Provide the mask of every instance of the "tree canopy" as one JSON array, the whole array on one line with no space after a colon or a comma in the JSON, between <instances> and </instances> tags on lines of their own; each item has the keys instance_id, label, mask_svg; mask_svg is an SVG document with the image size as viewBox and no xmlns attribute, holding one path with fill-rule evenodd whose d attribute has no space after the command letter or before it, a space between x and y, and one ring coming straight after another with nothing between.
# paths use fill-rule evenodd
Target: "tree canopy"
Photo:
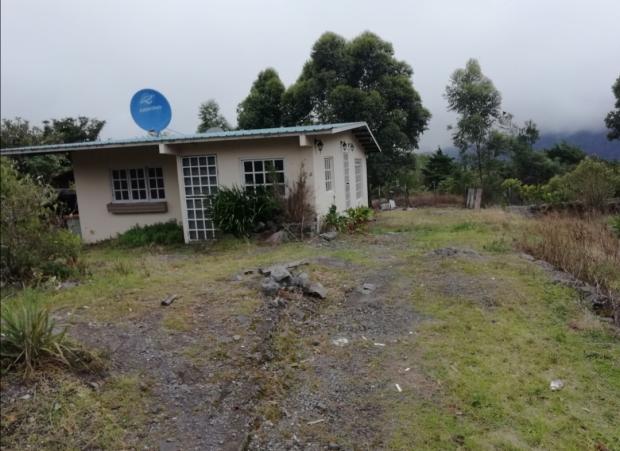
<instances>
[{"instance_id":1,"label":"tree canopy","mask_svg":"<svg viewBox=\"0 0 620 451\"><path fill-rule=\"evenodd\" d=\"M414 167L414 157L412 150L418 146L418 141L430 118L430 113L422 104L421 98L412 83L413 70L410 65L395 58L392 44L369 32L365 32L350 41L334 33L328 32L322 35L313 46L310 58L305 64L301 74L295 83L287 89L283 97L283 124L290 125L337 122L366 121L369 125L384 152L368 155L368 167L369 183L375 187L394 177L399 169Z\"/></svg>"},{"instance_id":2,"label":"tree canopy","mask_svg":"<svg viewBox=\"0 0 620 451\"><path fill-rule=\"evenodd\" d=\"M231 126L226 119L220 112L220 108L217 102L213 99L209 99L208 101L202 103L199 108L199 114L198 114L200 122L197 129L197 133L204 133L213 128L225 130L230 130Z\"/></svg>"},{"instance_id":3,"label":"tree canopy","mask_svg":"<svg viewBox=\"0 0 620 451\"><path fill-rule=\"evenodd\" d=\"M249 94L239 105L237 109L238 117L238 129L247 129L270 128L282 126L282 100L285 90L284 85L280 79L278 73L272 68L268 68L259 73L257 78L253 84Z\"/></svg>"},{"instance_id":4,"label":"tree canopy","mask_svg":"<svg viewBox=\"0 0 620 451\"><path fill-rule=\"evenodd\" d=\"M454 172L455 166L454 159L448 155L444 154L441 148L438 148L436 152L431 155L428 159L425 166L422 169L424 184L428 189L433 190L437 188L441 182L449 177Z\"/></svg>"},{"instance_id":5,"label":"tree canopy","mask_svg":"<svg viewBox=\"0 0 620 451\"><path fill-rule=\"evenodd\" d=\"M610 141L615 139L616 140L620 140L620 75L616 80L612 88L612 90L616 99L615 104L615 109L608 113L605 119L605 123L609 131L607 137Z\"/></svg>"},{"instance_id":6,"label":"tree canopy","mask_svg":"<svg viewBox=\"0 0 620 451\"><path fill-rule=\"evenodd\" d=\"M453 136L454 143L461 151L464 158L473 154L475 164L478 174L479 182L483 184L484 173L494 158L492 148L488 144L492 137L493 125L501 118L501 96L491 80L483 74L480 65L476 59L469 59L466 64L465 68L459 68L451 75L450 84L446 87L445 96L448 102L448 110L458 113L458 119Z\"/></svg>"},{"instance_id":7,"label":"tree canopy","mask_svg":"<svg viewBox=\"0 0 620 451\"><path fill-rule=\"evenodd\" d=\"M31 126L29 121L18 117L11 119L2 119L0 126L0 147L6 148L53 144L83 142L97 140L106 121L81 116L76 118L69 117L60 119L54 119L43 121L42 126ZM61 175L65 174L71 170L70 162L66 154L50 154L25 157L13 157L17 171L50 184L54 184L54 179Z\"/></svg>"}]
</instances>

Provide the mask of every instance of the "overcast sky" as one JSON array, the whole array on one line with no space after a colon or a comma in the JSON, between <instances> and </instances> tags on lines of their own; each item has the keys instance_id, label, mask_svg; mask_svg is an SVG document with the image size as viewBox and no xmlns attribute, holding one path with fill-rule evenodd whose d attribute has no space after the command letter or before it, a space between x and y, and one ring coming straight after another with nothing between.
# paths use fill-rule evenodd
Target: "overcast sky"
<instances>
[{"instance_id":1,"label":"overcast sky","mask_svg":"<svg viewBox=\"0 0 620 451\"><path fill-rule=\"evenodd\" d=\"M174 113L170 128L181 133L193 133L197 126L197 110L201 101L215 97L229 121L236 122L236 106L246 95L259 70L274 66L287 86L296 80L314 42L325 31L333 31L349 39L368 29L393 43L397 58L407 61L414 69L413 83L433 117L420 145L423 151L451 143L446 126L454 120L442 95L451 73L472 57L479 59L484 73L492 79L503 96L503 109L512 112L517 120L533 119L543 131L566 131L603 128L603 117L614 106L611 86L620 73L620 1L616 0L427 0L378 1L355 0L170 1L88 0L1 0L1 115L5 118L20 116L35 122L48 118L84 115L107 120L102 138L125 138L144 134L132 121L129 111L129 101L133 93L144 86L160 90L170 101Z\"/></svg>"}]
</instances>

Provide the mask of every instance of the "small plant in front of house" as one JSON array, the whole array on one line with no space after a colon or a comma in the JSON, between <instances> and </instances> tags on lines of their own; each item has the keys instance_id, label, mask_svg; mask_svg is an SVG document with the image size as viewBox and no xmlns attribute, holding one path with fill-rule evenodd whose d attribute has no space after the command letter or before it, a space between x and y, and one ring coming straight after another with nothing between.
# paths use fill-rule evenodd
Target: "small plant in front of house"
<instances>
[{"instance_id":1,"label":"small plant in front of house","mask_svg":"<svg viewBox=\"0 0 620 451\"><path fill-rule=\"evenodd\" d=\"M3 300L0 312L0 322L2 333L0 337L0 360L3 370L9 370L23 367L25 375L29 375L38 367L45 363L54 363L74 369L94 371L102 368L101 361L92 354L69 340L66 336L64 330L60 332L55 331L55 322L51 317L48 309L32 294L28 294L22 299Z\"/></svg>"},{"instance_id":2,"label":"small plant in front of house","mask_svg":"<svg viewBox=\"0 0 620 451\"><path fill-rule=\"evenodd\" d=\"M367 207L359 207L346 209L345 215L338 214L336 205L331 205L329 212L323 217L324 227L327 229L334 229L342 232L347 231L352 232L357 230L372 219L373 210Z\"/></svg>"},{"instance_id":3,"label":"small plant in front of house","mask_svg":"<svg viewBox=\"0 0 620 451\"><path fill-rule=\"evenodd\" d=\"M181 244L184 242L183 229L175 220L167 222L148 225L143 226L137 225L128 230L117 237L117 243L124 247L138 247L152 245L168 245Z\"/></svg>"},{"instance_id":4,"label":"small plant in front of house","mask_svg":"<svg viewBox=\"0 0 620 451\"><path fill-rule=\"evenodd\" d=\"M222 187L211 199L211 212L214 223L217 229L225 233L230 233L238 237L249 237L259 222L266 222L272 220L280 214L280 206L275 194L268 190L259 188L253 189L246 189L235 186L231 188Z\"/></svg>"}]
</instances>

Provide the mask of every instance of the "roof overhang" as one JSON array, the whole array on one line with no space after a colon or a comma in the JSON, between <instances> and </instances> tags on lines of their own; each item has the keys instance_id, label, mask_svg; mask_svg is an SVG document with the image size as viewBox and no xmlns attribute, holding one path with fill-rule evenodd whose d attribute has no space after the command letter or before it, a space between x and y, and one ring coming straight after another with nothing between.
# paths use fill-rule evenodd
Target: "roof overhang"
<instances>
[{"instance_id":1,"label":"roof overhang","mask_svg":"<svg viewBox=\"0 0 620 451\"><path fill-rule=\"evenodd\" d=\"M314 136L336 134L349 131L353 133L356 138L366 151L382 151L368 126L366 122L353 122L355 123L331 124L323 124L265 129L228 131L220 131L184 136L156 136L128 139L61 144L0 149L0 156L21 156L107 149L115 149L137 147L164 147L179 144L190 144L225 141L248 140L302 136Z\"/></svg>"}]
</instances>

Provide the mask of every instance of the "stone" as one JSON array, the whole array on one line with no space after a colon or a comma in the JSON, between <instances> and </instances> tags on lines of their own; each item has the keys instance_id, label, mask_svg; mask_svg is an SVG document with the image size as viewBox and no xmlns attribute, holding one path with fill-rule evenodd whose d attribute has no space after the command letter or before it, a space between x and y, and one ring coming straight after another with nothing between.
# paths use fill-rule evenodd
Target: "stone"
<instances>
[{"instance_id":1,"label":"stone","mask_svg":"<svg viewBox=\"0 0 620 451\"><path fill-rule=\"evenodd\" d=\"M330 232L326 232L319 235L322 238L327 241L331 241L335 239L338 235L338 232L336 231L328 231Z\"/></svg>"},{"instance_id":2,"label":"stone","mask_svg":"<svg viewBox=\"0 0 620 451\"><path fill-rule=\"evenodd\" d=\"M281 230L274 233L269 236L265 241L267 243L273 245L278 245L286 241L287 236L285 231Z\"/></svg>"},{"instance_id":3,"label":"stone","mask_svg":"<svg viewBox=\"0 0 620 451\"><path fill-rule=\"evenodd\" d=\"M360 288L358 291L362 293L367 295L376 290L376 285L371 283L364 283Z\"/></svg>"},{"instance_id":4,"label":"stone","mask_svg":"<svg viewBox=\"0 0 620 451\"><path fill-rule=\"evenodd\" d=\"M557 380L552 380L550 383L550 389L553 391L557 391L561 390L564 386L564 381L559 379L555 379Z\"/></svg>"},{"instance_id":5,"label":"stone","mask_svg":"<svg viewBox=\"0 0 620 451\"><path fill-rule=\"evenodd\" d=\"M276 265L269 268L269 274L272 279L279 283L289 280L291 276L290 272L283 266L279 265Z\"/></svg>"},{"instance_id":6,"label":"stone","mask_svg":"<svg viewBox=\"0 0 620 451\"><path fill-rule=\"evenodd\" d=\"M261 288L264 294L268 296L273 296L277 293L280 288L280 285L274 280L270 277L266 277L262 282L261 284Z\"/></svg>"},{"instance_id":7,"label":"stone","mask_svg":"<svg viewBox=\"0 0 620 451\"><path fill-rule=\"evenodd\" d=\"M304 289L309 287L311 283L308 273L303 272L291 278L291 285Z\"/></svg>"},{"instance_id":8,"label":"stone","mask_svg":"<svg viewBox=\"0 0 620 451\"><path fill-rule=\"evenodd\" d=\"M316 297L323 299L325 299L327 294L327 290L325 288L322 284L318 282L315 282L310 284L307 288L304 288L304 293L308 294L308 295Z\"/></svg>"},{"instance_id":9,"label":"stone","mask_svg":"<svg viewBox=\"0 0 620 451\"><path fill-rule=\"evenodd\" d=\"M341 338L337 338L332 340L332 344L336 345L334 346L342 347L348 344L349 342L350 341L346 338L342 337Z\"/></svg>"}]
</instances>

